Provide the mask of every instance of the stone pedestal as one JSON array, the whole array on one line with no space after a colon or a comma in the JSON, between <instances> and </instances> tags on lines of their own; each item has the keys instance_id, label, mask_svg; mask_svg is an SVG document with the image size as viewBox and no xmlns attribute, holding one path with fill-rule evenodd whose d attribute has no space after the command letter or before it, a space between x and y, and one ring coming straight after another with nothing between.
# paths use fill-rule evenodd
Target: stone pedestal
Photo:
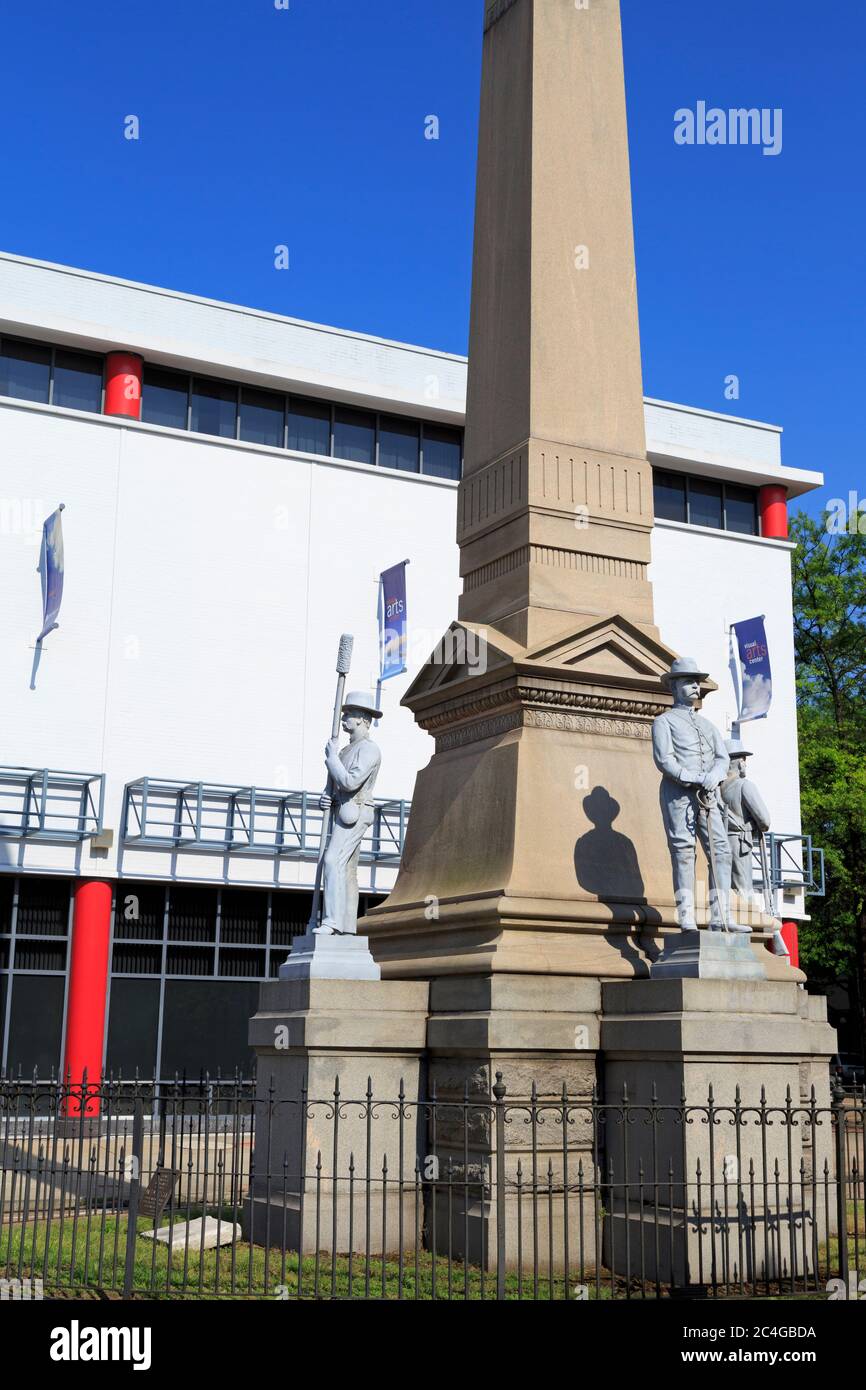
<instances>
[{"instance_id":1,"label":"stone pedestal","mask_svg":"<svg viewBox=\"0 0 866 1390\"><path fill-rule=\"evenodd\" d=\"M496 1269L500 1254L507 1270L520 1270L524 1278L570 1275L576 1281L596 1264L596 1224L591 1191L595 1173L591 1105L599 1040L600 985L596 980L556 977L499 975L482 977L453 976L432 981L428 1043L430 1094L436 1096L428 1127L429 1149L438 1156L439 1184L428 1198L428 1247L486 1269Z\"/></svg>"},{"instance_id":2,"label":"stone pedestal","mask_svg":"<svg viewBox=\"0 0 866 1390\"><path fill-rule=\"evenodd\" d=\"M289 957L279 968L279 980L302 979L316 979L377 981L381 979L381 970L372 957L367 938L355 935L322 935L309 932L294 940Z\"/></svg>"},{"instance_id":3,"label":"stone pedestal","mask_svg":"<svg viewBox=\"0 0 866 1390\"><path fill-rule=\"evenodd\" d=\"M756 1284L813 1271L816 1251L833 1230L833 1194L823 1192L824 1159L833 1167L828 1058L837 1050L835 1032L827 1025L825 1001L807 996L795 983L685 978L603 984L602 1044L605 1062L605 1263L622 1277L643 1278L681 1287L717 1282ZM815 1101L803 1093L803 1084L815 1087Z\"/></svg>"},{"instance_id":4,"label":"stone pedestal","mask_svg":"<svg viewBox=\"0 0 866 1390\"><path fill-rule=\"evenodd\" d=\"M245 1234L258 1245L309 1253L319 1250L376 1255L400 1248L412 1249L423 1224L423 1198L417 1174L425 1154L424 1128L417 1104L427 1019L428 987L424 982L306 979L277 980L262 985L258 1012L250 1022L250 1041L257 1054L257 1088L251 1194L244 1215Z\"/></svg>"},{"instance_id":5,"label":"stone pedestal","mask_svg":"<svg viewBox=\"0 0 866 1390\"><path fill-rule=\"evenodd\" d=\"M684 930L671 936L665 944L665 948L651 966L650 973L653 980L674 979L738 979L765 980L768 974L762 957L769 958L769 954L763 947L753 948L750 934L709 930Z\"/></svg>"}]
</instances>

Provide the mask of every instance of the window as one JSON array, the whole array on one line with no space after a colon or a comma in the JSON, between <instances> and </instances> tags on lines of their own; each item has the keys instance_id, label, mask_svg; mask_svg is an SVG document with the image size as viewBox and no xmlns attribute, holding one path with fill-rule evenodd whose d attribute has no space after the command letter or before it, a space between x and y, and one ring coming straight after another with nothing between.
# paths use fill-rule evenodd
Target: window
<instances>
[{"instance_id":1,"label":"window","mask_svg":"<svg viewBox=\"0 0 866 1390\"><path fill-rule=\"evenodd\" d=\"M243 387L241 394L240 417L240 438L245 441L282 448L284 443L284 398L277 394Z\"/></svg>"},{"instance_id":2,"label":"window","mask_svg":"<svg viewBox=\"0 0 866 1390\"><path fill-rule=\"evenodd\" d=\"M658 519L685 523L687 519L686 486L686 479L684 475L654 470L654 492L655 514Z\"/></svg>"},{"instance_id":3,"label":"window","mask_svg":"<svg viewBox=\"0 0 866 1390\"><path fill-rule=\"evenodd\" d=\"M744 534L758 535L758 519L757 498L754 490L732 484L725 484L725 526L727 530Z\"/></svg>"},{"instance_id":4,"label":"window","mask_svg":"<svg viewBox=\"0 0 866 1390\"><path fill-rule=\"evenodd\" d=\"M103 361L100 357L57 349L55 355L52 396L52 405L99 413L102 407Z\"/></svg>"},{"instance_id":5,"label":"window","mask_svg":"<svg viewBox=\"0 0 866 1390\"><path fill-rule=\"evenodd\" d=\"M186 430L187 426L189 389L189 378L181 374L149 367L144 370L142 401L142 420L146 423Z\"/></svg>"},{"instance_id":6,"label":"window","mask_svg":"<svg viewBox=\"0 0 866 1390\"><path fill-rule=\"evenodd\" d=\"M146 364L143 371L141 421L148 424L348 461L457 481L462 475L463 433L462 429L300 397ZM0 395L98 413L103 405L104 357L5 336L0 341ZM748 529L749 503L741 499L730 504L730 529Z\"/></svg>"},{"instance_id":7,"label":"window","mask_svg":"<svg viewBox=\"0 0 866 1390\"><path fill-rule=\"evenodd\" d=\"M287 448L301 452L328 456L331 452L331 407L325 403L299 399L292 397L289 402Z\"/></svg>"},{"instance_id":8,"label":"window","mask_svg":"<svg viewBox=\"0 0 866 1390\"><path fill-rule=\"evenodd\" d=\"M335 413L334 434L334 457L360 463L373 464L375 460L375 417L365 412L342 408L338 408Z\"/></svg>"},{"instance_id":9,"label":"window","mask_svg":"<svg viewBox=\"0 0 866 1390\"><path fill-rule=\"evenodd\" d=\"M461 478L462 452L462 431L458 429L425 424L423 443L423 471L425 475L456 480Z\"/></svg>"},{"instance_id":10,"label":"window","mask_svg":"<svg viewBox=\"0 0 866 1390\"><path fill-rule=\"evenodd\" d=\"M47 403L49 398L51 359L50 348L3 338L0 356L0 395Z\"/></svg>"},{"instance_id":11,"label":"window","mask_svg":"<svg viewBox=\"0 0 866 1390\"><path fill-rule=\"evenodd\" d=\"M702 478L690 478L689 483L689 521L693 525L718 529L723 529L722 485Z\"/></svg>"},{"instance_id":12,"label":"window","mask_svg":"<svg viewBox=\"0 0 866 1390\"><path fill-rule=\"evenodd\" d=\"M236 438L238 388L230 384L203 379L193 378L192 390L191 429L196 432L231 438Z\"/></svg>"},{"instance_id":13,"label":"window","mask_svg":"<svg viewBox=\"0 0 866 1390\"><path fill-rule=\"evenodd\" d=\"M731 483L714 481L708 478L655 469L653 474L655 514L657 520L678 522L749 535L759 535L757 489Z\"/></svg>"},{"instance_id":14,"label":"window","mask_svg":"<svg viewBox=\"0 0 866 1390\"><path fill-rule=\"evenodd\" d=\"M380 421L379 444L379 466L418 473L420 470L420 434L418 422L396 418L382 417Z\"/></svg>"}]
</instances>

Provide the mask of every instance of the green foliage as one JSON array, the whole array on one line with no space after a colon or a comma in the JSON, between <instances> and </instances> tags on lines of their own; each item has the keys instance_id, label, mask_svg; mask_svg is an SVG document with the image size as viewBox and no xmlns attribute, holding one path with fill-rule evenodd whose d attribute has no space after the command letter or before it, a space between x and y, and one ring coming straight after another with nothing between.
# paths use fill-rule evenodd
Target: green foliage
<instances>
[{"instance_id":1,"label":"green foliage","mask_svg":"<svg viewBox=\"0 0 866 1390\"><path fill-rule=\"evenodd\" d=\"M797 544L793 568L794 626L796 662L803 828L826 853L827 897L810 901L813 922L800 934L806 968L826 978L853 976L858 983L861 1006L864 998L864 934L866 930L866 649L866 534L831 531L824 516L819 523L800 512L793 519L792 534Z\"/></svg>"}]
</instances>

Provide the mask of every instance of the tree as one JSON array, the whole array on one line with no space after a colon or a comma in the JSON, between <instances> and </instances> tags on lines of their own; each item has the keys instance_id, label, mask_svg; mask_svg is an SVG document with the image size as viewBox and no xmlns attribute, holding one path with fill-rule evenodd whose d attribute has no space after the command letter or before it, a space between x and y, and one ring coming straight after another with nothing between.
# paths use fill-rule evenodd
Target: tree
<instances>
[{"instance_id":1,"label":"tree","mask_svg":"<svg viewBox=\"0 0 866 1390\"><path fill-rule=\"evenodd\" d=\"M854 990L862 1040L866 1038L866 533L832 531L826 513L819 522L800 512L792 521L792 536L798 545L793 558L793 597L803 828L826 853L827 896L812 902L813 923L805 925L801 939L804 963L832 978L849 976Z\"/></svg>"}]
</instances>

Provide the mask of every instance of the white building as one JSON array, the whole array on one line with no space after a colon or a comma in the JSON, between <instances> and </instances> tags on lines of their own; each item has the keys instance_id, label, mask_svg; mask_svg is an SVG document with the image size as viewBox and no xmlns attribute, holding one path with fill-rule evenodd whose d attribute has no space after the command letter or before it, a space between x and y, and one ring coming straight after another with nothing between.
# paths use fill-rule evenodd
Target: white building
<instances>
[{"instance_id":1,"label":"white building","mask_svg":"<svg viewBox=\"0 0 866 1390\"><path fill-rule=\"evenodd\" d=\"M18 257L0 254L0 708L0 1036L9 1066L74 1066L107 1041L107 1064L149 1072L246 1063L245 1028L260 977L273 974L308 912L324 742L329 730L338 635L355 633L352 686L375 686L377 575L409 558L410 671L385 685L378 793L395 804L383 807L378 850L363 866L363 887L383 894L393 880L402 813L431 748L398 700L456 612L459 585L455 522L466 378L464 358ZM648 399L645 418L658 502L652 565L657 625L666 644L703 662L720 686L704 712L727 731L738 710L730 664L730 623L765 614L775 688L770 717L743 727L777 831L800 835L789 542L785 538L785 502L821 485L821 474L783 467L779 428ZM43 520L63 502L65 588L59 629L47 638L30 688L42 611L37 567ZM779 898L786 919L804 915L802 892ZM102 897L71 892L82 878L109 884ZM103 1008L110 959L110 1009Z\"/></svg>"}]
</instances>

